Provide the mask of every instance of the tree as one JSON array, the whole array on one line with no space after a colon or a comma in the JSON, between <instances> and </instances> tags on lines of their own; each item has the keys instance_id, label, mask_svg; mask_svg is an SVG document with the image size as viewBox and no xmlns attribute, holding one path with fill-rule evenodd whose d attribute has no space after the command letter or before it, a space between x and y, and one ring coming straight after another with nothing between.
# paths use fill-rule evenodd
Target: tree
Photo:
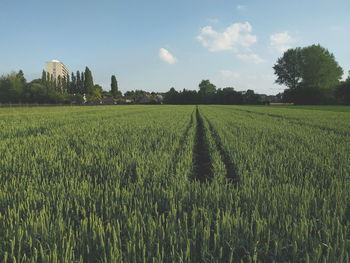
<instances>
[{"instance_id":1,"label":"tree","mask_svg":"<svg viewBox=\"0 0 350 263\"><path fill-rule=\"evenodd\" d=\"M88 67L86 67L85 70L85 75L84 73L85 80L84 84L85 90L87 94L92 94L94 90L94 85L93 80L92 73Z\"/></svg>"},{"instance_id":2,"label":"tree","mask_svg":"<svg viewBox=\"0 0 350 263\"><path fill-rule=\"evenodd\" d=\"M81 72L80 77L79 89L81 93L81 94L85 94L87 93L85 83L85 76L84 72Z\"/></svg>"},{"instance_id":3,"label":"tree","mask_svg":"<svg viewBox=\"0 0 350 263\"><path fill-rule=\"evenodd\" d=\"M69 84L69 88L68 93L73 94L79 93L78 92L76 88L76 77L73 71L71 74L71 78Z\"/></svg>"},{"instance_id":4,"label":"tree","mask_svg":"<svg viewBox=\"0 0 350 263\"><path fill-rule=\"evenodd\" d=\"M165 93L164 100L165 103L168 104L179 104L179 94L175 89L173 86L169 91Z\"/></svg>"},{"instance_id":5,"label":"tree","mask_svg":"<svg viewBox=\"0 0 350 263\"><path fill-rule=\"evenodd\" d=\"M333 54L319 45L313 45L303 48L299 48L287 50L284 54L283 57L278 59L277 63L273 67L277 76L276 83L287 85L288 89L284 92L286 93L284 97L287 101L299 104L320 104L333 103L333 89L339 84L343 71L336 61Z\"/></svg>"},{"instance_id":6,"label":"tree","mask_svg":"<svg viewBox=\"0 0 350 263\"><path fill-rule=\"evenodd\" d=\"M51 81L51 74L48 72L46 72L46 81L49 82Z\"/></svg>"},{"instance_id":7,"label":"tree","mask_svg":"<svg viewBox=\"0 0 350 263\"><path fill-rule=\"evenodd\" d=\"M235 91L234 88L230 87L228 87L221 89L217 89L215 99L215 104L224 104L229 105L238 104L242 104L243 102L243 98L241 93Z\"/></svg>"},{"instance_id":8,"label":"tree","mask_svg":"<svg viewBox=\"0 0 350 263\"><path fill-rule=\"evenodd\" d=\"M277 64L275 64L273 68L277 77L275 82L282 85L286 85L288 88L293 89L297 88L300 84L302 79L301 66L302 63L301 48L297 48L293 49L290 49L285 52L282 57L277 60Z\"/></svg>"},{"instance_id":9,"label":"tree","mask_svg":"<svg viewBox=\"0 0 350 263\"><path fill-rule=\"evenodd\" d=\"M97 85L94 85L92 92L89 94L88 99L90 101L96 101L96 100L101 98L102 96L102 91L103 91L101 86L96 84Z\"/></svg>"},{"instance_id":10,"label":"tree","mask_svg":"<svg viewBox=\"0 0 350 263\"><path fill-rule=\"evenodd\" d=\"M254 94L256 93L252 90L248 89L243 96L243 100L245 104L261 104L260 97L258 94Z\"/></svg>"},{"instance_id":11,"label":"tree","mask_svg":"<svg viewBox=\"0 0 350 263\"><path fill-rule=\"evenodd\" d=\"M76 73L76 82L75 89L77 93L82 94L84 93L82 87L82 83L80 71L78 70Z\"/></svg>"},{"instance_id":12,"label":"tree","mask_svg":"<svg viewBox=\"0 0 350 263\"><path fill-rule=\"evenodd\" d=\"M21 70L17 73L12 73L7 75L0 78L0 101L4 103L15 103L22 102L24 98L24 94L26 85L26 81L22 70Z\"/></svg>"},{"instance_id":13,"label":"tree","mask_svg":"<svg viewBox=\"0 0 350 263\"><path fill-rule=\"evenodd\" d=\"M202 80L200 84L199 85L199 89L200 87L199 92L201 94L206 94L204 95L211 94L215 93L216 89L216 86L213 84L208 80Z\"/></svg>"},{"instance_id":14,"label":"tree","mask_svg":"<svg viewBox=\"0 0 350 263\"><path fill-rule=\"evenodd\" d=\"M118 90L118 85L117 80L114 74L113 76L112 74L111 79L111 91L112 97L116 98L119 94L120 96L120 92Z\"/></svg>"},{"instance_id":15,"label":"tree","mask_svg":"<svg viewBox=\"0 0 350 263\"><path fill-rule=\"evenodd\" d=\"M208 80L202 80L200 84L199 85L199 92L198 92L201 102L202 103L207 104L212 103L213 97L216 91L216 86L213 84Z\"/></svg>"},{"instance_id":16,"label":"tree","mask_svg":"<svg viewBox=\"0 0 350 263\"><path fill-rule=\"evenodd\" d=\"M63 85L62 84L63 80L62 82L62 77L59 75L57 78L56 83L57 91L60 91L58 92L63 93L62 87Z\"/></svg>"},{"instance_id":17,"label":"tree","mask_svg":"<svg viewBox=\"0 0 350 263\"><path fill-rule=\"evenodd\" d=\"M44 84L46 81L47 75L45 70L42 71L42 76L41 80Z\"/></svg>"},{"instance_id":18,"label":"tree","mask_svg":"<svg viewBox=\"0 0 350 263\"><path fill-rule=\"evenodd\" d=\"M334 55L324 48L319 45L313 45L303 49L302 52L303 63L302 64L302 77L304 86L308 87L309 86L313 87L326 88L333 88L338 85L341 78L343 74L342 68L340 67L335 59Z\"/></svg>"},{"instance_id":19,"label":"tree","mask_svg":"<svg viewBox=\"0 0 350 263\"><path fill-rule=\"evenodd\" d=\"M350 73L349 71L349 76L346 81L342 82L336 89L335 92L335 96L339 104L350 105Z\"/></svg>"}]
</instances>

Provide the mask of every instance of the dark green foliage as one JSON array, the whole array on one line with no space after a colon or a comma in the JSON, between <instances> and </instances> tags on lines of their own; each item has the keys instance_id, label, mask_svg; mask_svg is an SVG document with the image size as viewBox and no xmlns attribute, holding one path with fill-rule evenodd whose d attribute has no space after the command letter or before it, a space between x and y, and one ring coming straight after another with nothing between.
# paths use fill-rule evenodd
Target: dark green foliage
<instances>
[{"instance_id":1,"label":"dark green foliage","mask_svg":"<svg viewBox=\"0 0 350 263\"><path fill-rule=\"evenodd\" d=\"M213 84L208 80L202 80L200 84L199 85L199 91L198 93L202 95L214 94L216 91L216 86Z\"/></svg>"},{"instance_id":2,"label":"dark green foliage","mask_svg":"<svg viewBox=\"0 0 350 263\"><path fill-rule=\"evenodd\" d=\"M209 104L213 101L215 93L216 93L216 86L213 84L208 80L202 80L200 84L199 83L199 88L198 95L200 99L201 104Z\"/></svg>"},{"instance_id":3,"label":"dark green foliage","mask_svg":"<svg viewBox=\"0 0 350 263\"><path fill-rule=\"evenodd\" d=\"M302 70L302 83L304 87L308 87L329 88L334 88L339 82L343 74L343 71L336 61L334 55L324 48L319 45L311 45L313 46L306 47L302 49L302 64L301 62Z\"/></svg>"},{"instance_id":4,"label":"dark green foliage","mask_svg":"<svg viewBox=\"0 0 350 263\"><path fill-rule=\"evenodd\" d=\"M26 84L26 80L25 79L22 71L21 70L17 73L13 73L0 77L0 102L5 103L21 103L24 99L24 93Z\"/></svg>"},{"instance_id":5,"label":"dark green foliage","mask_svg":"<svg viewBox=\"0 0 350 263\"><path fill-rule=\"evenodd\" d=\"M65 104L71 103L74 104L79 104L84 102L83 98L83 94L86 94L90 101L94 101L102 96L103 91L101 86L95 85L91 86L93 82L91 71L86 67L86 74L77 71L76 75L72 72L71 77L67 76L62 77L58 76L56 80L47 72L43 71L40 79L37 79L27 83L23 73L21 70L17 73L13 73L0 77L0 103L38 103L43 104L47 103L52 104L56 103ZM87 95L87 89L89 92Z\"/></svg>"},{"instance_id":6,"label":"dark green foliage","mask_svg":"<svg viewBox=\"0 0 350 263\"><path fill-rule=\"evenodd\" d=\"M142 97L146 95L147 93L148 95L148 92L141 90L137 90L133 91L134 90L125 92L125 97L137 99Z\"/></svg>"},{"instance_id":7,"label":"dark green foliage","mask_svg":"<svg viewBox=\"0 0 350 263\"><path fill-rule=\"evenodd\" d=\"M43 70L42 75L41 81L44 83L46 82L47 74L45 70Z\"/></svg>"},{"instance_id":8,"label":"dark green foliage","mask_svg":"<svg viewBox=\"0 0 350 263\"><path fill-rule=\"evenodd\" d=\"M243 95L240 93L234 90L235 89L231 87L227 87L222 89L217 89L215 99L215 104L233 105L234 104L243 104Z\"/></svg>"},{"instance_id":9,"label":"dark green foliage","mask_svg":"<svg viewBox=\"0 0 350 263\"><path fill-rule=\"evenodd\" d=\"M346 81L342 82L336 89L335 94L337 101L339 104L348 105L350 105L350 76L349 76Z\"/></svg>"},{"instance_id":10,"label":"dark green foliage","mask_svg":"<svg viewBox=\"0 0 350 263\"><path fill-rule=\"evenodd\" d=\"M86 94L92 94L94 91L94 86L92 73L88 67L86 67L85 70L85 72L83 76L84 80L84 90Z\"/></svg>"},{"instance_id":11,"label":"dark green foliage","mask_svg":"<svg viewBox=\"0 0 350 263\"><path fill-rule=\"evenodd\" d=\"M335 103L334 96L334 89L338 84L342 76L343 71L336 61L333 54L319 45L314 45L301 48L290 49L285 52L282 58L279 58L277 62L273 67L277 76L276 83L286 85L289 89L286 90L284 96L284 100L288 102L293 102L297 104L331 104Z\"/></svg>"},{"instance_id":12,"label":"dark green foliage","mask_svg":"<svg viewBox=\"0 0 350 263\"><path fill-rule=\"evenodd\" d=\"M302 80L302 67L301 63L302 59L302 54L301 48L296 48L294 49L290 49L286 51L283 55L283 57L279 58L273 68L277 76L276 83L286 86L291 89L296 89L300 84Z\"/></svg>"},{"instance_id":13,"label":"dark green foliage","mask_svg":"<svg viewBox=\"0 0 350 263\"><path fill-rule=\"evenodd\" d=\"M249 105L257 104L261 104L260 98L259 95L255 94L256 93L252 90L247 90L244 95L243 98L244 104L251 104Z\"/></svg>"},{"instance_id":14,"label":"dark green foliage","mask_svg":"<svg viewBox=\"0 0 350 263\"><path fill-rule=\"evenodd\" d=\"M166 94L165 92L164 102L167 104L181 104L179 103L180 101L179 94L175 89L173 86ZM192 101L191 100L190 104L194 104L196 103L192 103ZM195 96L197 96L197 92L195 92Z\"/></svg>"},{"instance_id":15,"label":"dark green foliage","mask_svg":"<svg viewBox=\"0 0 350 263\"><path fill-rule=\"evenodd\" d=\"M84 93L83 90L81 77L79 69L76 73L76 84L75 88L76 86L75 91L76 89L77 93L82 94Z\"/></svg>"},{"instance_id":16,"label":"dark green foliage","mask_svg":"<svg viewBox=\"0 0 350 263\"><path fill-rule=\"evenodd\" d=\"M221 89L216 89L215 85L211 84L209 80L203 80L200 84L200 89L198 92L194 90L185 90L178 92L172 87L164 96L164 102L167 104L182 104L186 105L193 104L225 104L229 105L236 104L261 104L260 97L259 95L254 93L254 91L248 89L247 93L234 91L234 88L228 87Z\"/></svg>"},{"instance_id":17,"label":"dark green foliage","mask_svg":"<svg viewBox=\"0 0 350 263\"><path fill-rule=\"evenodd\" d=\"M116 78L115 75L112 75L111 78L111 93L112 97L116 98L117 97L121 95L120 91L118 89L118 83Z\"/></svg>"}]
</instances>

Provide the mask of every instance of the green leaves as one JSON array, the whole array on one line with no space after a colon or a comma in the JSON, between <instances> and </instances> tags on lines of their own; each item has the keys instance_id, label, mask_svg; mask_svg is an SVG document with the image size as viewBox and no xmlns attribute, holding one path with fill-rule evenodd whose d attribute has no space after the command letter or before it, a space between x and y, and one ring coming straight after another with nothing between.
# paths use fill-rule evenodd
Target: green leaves
<instances>
[{"instance_id":1,"label":"green leaves","mask_svg":"<svg viewBox=\"0 0 350 263\"><path fill-rule=\"evenodd\" d=\"M343 74L343 70L338 64L333 54L326 49L319 45L307 46L309 47L290 49L285 52L281 58L279 58L273 68L277 77L276 83L287 86L289 89L286 90L284 94L284 100L288 102L293 102L299 104L334 104L335 102L333 98L334 94L333 90L338 84Z\"/></svg>"}]
</instances>

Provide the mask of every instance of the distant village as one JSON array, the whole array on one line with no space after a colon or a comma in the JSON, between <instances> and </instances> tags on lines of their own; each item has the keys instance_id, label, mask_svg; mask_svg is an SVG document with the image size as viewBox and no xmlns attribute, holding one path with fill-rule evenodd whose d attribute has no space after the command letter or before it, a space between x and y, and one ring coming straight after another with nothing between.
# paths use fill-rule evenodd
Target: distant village
<instances>
[{"instance_id":1,"label":"distant village","mask_svg":"<svg viewBox=\"0 0 350 263\"><path fill-rule=\"evenodd\" d=\"M109 95L104 95L91 104L101 104L105 105L124 104L163 104L164 100L164 96L160 94L153 93L143 92L144 93L143 95L135 96L120 96L116 98L114 98Z\"/></svg>"}]
</instances>

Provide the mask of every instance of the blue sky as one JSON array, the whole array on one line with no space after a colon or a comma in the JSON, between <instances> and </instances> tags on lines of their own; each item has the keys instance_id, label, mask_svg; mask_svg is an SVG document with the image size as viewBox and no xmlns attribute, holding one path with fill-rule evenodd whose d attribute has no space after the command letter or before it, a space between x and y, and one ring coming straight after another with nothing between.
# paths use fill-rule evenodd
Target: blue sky
<instances>
[{"instance_id":1,"label":"blue sky","mask_svg":"<svg viewBox=\"0 0 350 263\"><path fill-rule=\"evenodd\" d=\"M137 0L119 1L63 0L59 1L39 0L24 1L14 0L0 0L0 74L4 74L22 69L27 79L31 80L40 76L46 61L57 59L63 62L70 71L82 70L87 66L92 70L95 82L103 86L106 91L110 89L110 75L116 74L122 92L134 89L141 89L149 91L167 91L172 86L178 89L197 89L199 82L203 79L209 79L218 87L232 86L237 90L253 89L259 93L276 94L285 88L274 84L273 65L287 48L318 43L330 50L344 70L344 78L350 69L350 54L349 50L350 34L350 0L243 0L239 1L231 0Z\"/></svg>"}]
</instances>

